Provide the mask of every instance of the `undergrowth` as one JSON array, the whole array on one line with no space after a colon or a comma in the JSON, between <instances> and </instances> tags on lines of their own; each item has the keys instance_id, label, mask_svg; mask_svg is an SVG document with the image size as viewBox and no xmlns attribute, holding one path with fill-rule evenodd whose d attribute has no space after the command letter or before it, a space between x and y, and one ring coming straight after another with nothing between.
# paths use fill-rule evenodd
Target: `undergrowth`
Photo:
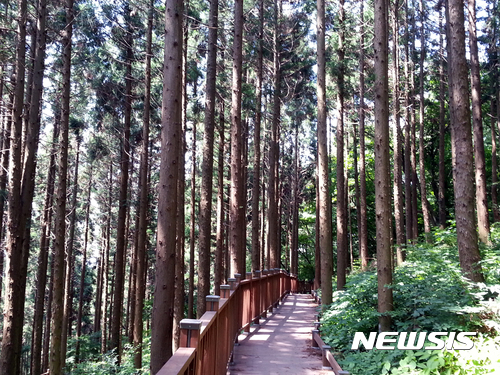
<instances>
[{"instance_id":1,"label":"undergrowth","mask_svg":"<svg viewBox=\"0 0 500 375\"><path fill-rule=\"evenodd\" d=\"M407 247L405 264L395 269L393 281L394 310L391 314L394 332L479 332L472 350L376 350L350 350L355 332L374 332L378 331L377 290L376 270L354 272L349 276L344 290L333 293L333 302L323 314L321 332L324 341L336 351L335 355L342 368L354 375L405 374L481 374L494 372L500 373L500 302L498 297L500 293L500 227L492 226L492 246L482 246L482 265L486 283L473 284L463 277L460 269L454 228L434 232L434 244L423 243Z\"/></svg>"}]
</instances>

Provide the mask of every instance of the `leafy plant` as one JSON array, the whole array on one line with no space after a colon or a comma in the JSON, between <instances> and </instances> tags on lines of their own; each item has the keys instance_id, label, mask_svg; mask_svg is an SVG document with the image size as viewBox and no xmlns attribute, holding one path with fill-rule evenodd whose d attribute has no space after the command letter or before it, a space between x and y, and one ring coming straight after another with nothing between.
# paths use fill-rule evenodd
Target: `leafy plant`
<instances>
[{"instance_id":1,"label":"leafy plant","mask_svg":"<svg viewBox=\"0 0 500 375\"><path fill-rule=\"evenodd\" d=\"M338 351L338 360L342 368L354 374L486 374L500 368L497 357L488 353L500 353L500 337L494 337L500 330L500 303L497 298L500 293L500 228L493 227L492 234L493 245L482 248L483 260L482 264L487 280L485 284L474 284L463 277L459 265L455 229L451 228L434 232L434 245L424 243L407 247L407 258L403 265L395 269L393 286L394 298L394 310L391 314L394 331L424 331L428 332L479 331L486 333L478 337L473 349L465 351L451 350L388 350L350 351L355 331L367 333L378 330L377 295L377 281L375 270L359 273L349 275L344 291L334 292L333 302L323 314L321 331L324 341Z\"/></svg>"}]
</instances>

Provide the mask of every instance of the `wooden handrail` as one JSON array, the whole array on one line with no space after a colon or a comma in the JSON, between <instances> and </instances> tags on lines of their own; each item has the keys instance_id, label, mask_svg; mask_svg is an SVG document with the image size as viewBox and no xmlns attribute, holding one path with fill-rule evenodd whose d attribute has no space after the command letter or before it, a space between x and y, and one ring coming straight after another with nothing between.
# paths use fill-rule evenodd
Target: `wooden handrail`
<instances>
[{"instance_id":1,"label":"wooden handrail","mask_svg":"<svg viewBox=\"0 0 500 375\"><path fill-rule=\"evenodd\" d=\"M196 347L186 348L179 348L165 365L160 370L156 375L225 375L228 363L231 357L235 341L242 329L249 330L251 323L258 323L259 319L266 316L267 312L271 312L288 293L297 292L299 287L297 277L289 275L278 269L264 270L261 277L260 272L255 272L251 278L249 274L246 279L239 283L239 276L235 277L235 281L231 280L230 284L232 283L228 298L220 298L218 310L214 311L208 311L200 318L201 324L201 329L193 335L197 338ZM210 302L215 298L211 295Z\"/></svg>"},{"instance_id":2,"label":"wooden handrail","mask_svg":"<svg viewBox=\"0 0 500 375\"><path fill-rule=\"evenodd\" d=\"M342 369L336 360L331 352L331 347L325 344L321 338L319 334L319 330L316 329L312 331L312 346L315 348L321 349L322 353L323 369L332 369L335 375L348 375L351 374L347 371L342 370Z\"/></svg>"}]
</instances>

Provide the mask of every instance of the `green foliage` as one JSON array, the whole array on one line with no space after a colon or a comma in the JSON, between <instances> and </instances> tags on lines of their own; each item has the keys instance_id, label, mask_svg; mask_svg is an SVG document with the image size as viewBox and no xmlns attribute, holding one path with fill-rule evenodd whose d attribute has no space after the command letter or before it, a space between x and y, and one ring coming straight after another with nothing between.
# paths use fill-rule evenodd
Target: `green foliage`
<instances>
[{"instance_id":1,"label":"green foliage","mask_svg":"<svg viewBox=\"0 0 500 375\"><path fill-rule=\"evenodd\" d=\"M484 333L477 338L474 349L461 351L436 350L432 351L388 350L349 351L355 332L377 332L378 317L377 306L377 282L375 270L350 274L344 291L335 291L332 304L323 315L321 332L325 342L341 352L337 356L342 368L356 374L477 374L490 373L495 366L500 370L498 359L487 353L499 353L500 337L494 337L500 330L500 307L497 298L500 293L500 273L499 230L495 225L492 230L492 246L484 246L482 266L487 280L487 284L473 284L462 277L459 265L455 230L452 225L449 229L434 232L434 245L424 243L407 247L405 264L395 269L393 286L394 296L394 310L391 314L394 331L437 332L479 331Z\"/></svg>"},{"instance_id":2,"label":"green foliage","mask_svg":"<svg viewBox=\"0 0 500 375\"><path fill-rule=\"evenodd\" d=\"M149 374L150 352L150 337L145 337L143 349L143 366L139 370L134 368L134 347L129 344L124 345L123 353L121 359L121 365L118 365L116 350L110 351L92 361L86 361L76 364L70 374L79 375L104 375L113 374L132 375ZM73 358L69 357L67 363L70 364Z\"/></svg>"},{"instance_id":3,"label":"green foliage","mask_svg":"<svg viewBox=\"0 0 500 375\"><path fill-rule=\"evenodd\" d=\"M369 374L391 375L410 374L415 375L448 374L462 375L469 374L485 374L494 372L500 369L500 360L493 355L500 350L500 342L481 336L476 342L473 349L466 351L429 350L422 350L414 351L397 349L388 351L375 349L365 352L352 352L344 359L338 360L341 367L354 375Z\"/></svg>"}]
</instances>

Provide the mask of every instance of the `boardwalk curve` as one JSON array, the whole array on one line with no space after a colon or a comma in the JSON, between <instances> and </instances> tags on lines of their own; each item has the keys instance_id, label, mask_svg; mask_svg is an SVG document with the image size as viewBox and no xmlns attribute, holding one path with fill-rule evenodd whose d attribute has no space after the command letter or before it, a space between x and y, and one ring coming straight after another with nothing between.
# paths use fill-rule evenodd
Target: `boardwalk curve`
<instances>
[{"instance_id":1,"label":"boardwalk curve","mask_svg":"<svg viewBox=\"0 0 500 375\"><path fill-rule=\"evenodd\" d=\"M330 371L322 370L321 352L317 349L311 349L311 333L317 305L309 294L294 294L287 297L284 302L268 319L260 321L260 326L252 327L249 334L243 334L239 336L239 345L235 346L233 358L234 364L229 365L227 375L319 375L334 374Z\"/></svg>"}]
</instances>

